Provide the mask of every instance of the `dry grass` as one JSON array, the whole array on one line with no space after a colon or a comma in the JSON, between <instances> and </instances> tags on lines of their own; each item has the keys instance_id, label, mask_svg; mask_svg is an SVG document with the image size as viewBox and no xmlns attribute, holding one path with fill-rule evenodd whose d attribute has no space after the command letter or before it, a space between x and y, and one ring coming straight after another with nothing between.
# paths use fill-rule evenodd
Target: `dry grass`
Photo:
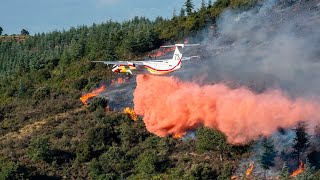
<instances>
[{"instance_id":1,"label":"dry grass","mask_svg":"<svg viewBox=\"0 0 320 180\"><path fill-rule=\"evenodd\" d=\"M11 36L13 35L7 36L1 35L0 38L0 42L19 42L24 41L29 38L29 36L21 35L17 35Z\"/></svg>"}]
</instances>

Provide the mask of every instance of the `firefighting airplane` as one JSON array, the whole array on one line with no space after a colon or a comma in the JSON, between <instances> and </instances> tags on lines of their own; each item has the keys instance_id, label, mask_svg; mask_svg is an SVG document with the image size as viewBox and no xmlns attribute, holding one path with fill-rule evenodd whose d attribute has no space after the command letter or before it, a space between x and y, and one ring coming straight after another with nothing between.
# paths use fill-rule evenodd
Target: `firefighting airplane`
<instances>
[{"instance_id":1,"label":"firefighting airplane","mask_svg":"<svg viewBox=\"0 0 320 180\"><path fill-rule=\"evenodd\" d=\"M172 59L155 60L141 61L93 61L91 62L98 63L102 63L110 65L114 65L112 69L113 72L118 73L124 73L133 75L140 74L147 74L162 75L170 73L177 70L181 68L181 65L182 61L191 60L189 59L195 58L199 58L199 56L184 57L183 59L182 54L182 49L187 46L197 46L201 44L174 44L176 45L160 46L166 48L175 47L174 55L173 55Z\"/></svg>"}]
</instances>

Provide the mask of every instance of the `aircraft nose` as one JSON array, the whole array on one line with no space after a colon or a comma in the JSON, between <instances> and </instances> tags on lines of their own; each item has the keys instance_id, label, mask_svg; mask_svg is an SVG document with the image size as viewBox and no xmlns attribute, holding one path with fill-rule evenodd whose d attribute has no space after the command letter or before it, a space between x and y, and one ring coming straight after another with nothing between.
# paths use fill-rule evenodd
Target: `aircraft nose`
<instances>
[{"instance_id":1,"label":"aircraft nose","mask_svg":"<svg viewBox=\"0 0 320 180\"><path fill-rule=\"evenodd\" d=\"M116 73L120 73L120 71L119 66L115 66L112 70L112 72Z\"/></svg>"}]
</instances>

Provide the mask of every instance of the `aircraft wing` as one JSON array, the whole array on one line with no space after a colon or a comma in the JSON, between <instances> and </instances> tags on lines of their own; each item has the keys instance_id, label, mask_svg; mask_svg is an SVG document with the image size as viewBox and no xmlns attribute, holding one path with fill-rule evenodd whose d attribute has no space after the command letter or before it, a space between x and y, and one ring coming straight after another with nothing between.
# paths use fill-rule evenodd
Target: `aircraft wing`
<instances>
[{"instance_id":1,"label":"aircraft wing","mask_svg":"<svg viewBox=\"0 0 320 180\"><path fill-rule=\"evenodd\" d=\"M112 65L143 65L143 61L90 61L96 63L100 63Z\"/></svg>"},{"instance_id":2,"label":"aircraft wing","mask_svg":"<svg viewBox=\"0 0 320 180\"><path fill-rule=\"evenodd\" d=\"M182 61L187 61L192 59L195 58L199 59L201 57L199 56L193 56L189 57L184 57L183 56Z\"/></svg>"}]
</instances>

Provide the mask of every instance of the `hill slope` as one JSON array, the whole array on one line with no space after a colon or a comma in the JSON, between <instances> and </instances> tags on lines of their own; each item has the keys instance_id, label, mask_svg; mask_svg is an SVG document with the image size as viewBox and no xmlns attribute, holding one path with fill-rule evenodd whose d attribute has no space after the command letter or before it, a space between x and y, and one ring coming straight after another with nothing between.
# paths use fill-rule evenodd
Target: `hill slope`
<instances>
[{"instance_id":1,"label":"hill slope","mask_svg":"<svg viewBox=\"0 0 320 180\"><path fill-rule=\"evenodd\" d=\"M95 24L89 27L81 26L62 32L53 32L45 34L38 34L20 42L0 42L0 49L0 155L0 179L44 178L61 179L181 179L230 179L232 175L238 175L243 177L249 163L243 159L252 158L253 152L250 145L244 146L234 146L227 144L225 135L215 130L205 128L201 128L181 139L170 137L160 138L148 132L141 117L135 123L127 114L120 112L106 112L104 98L96 98L87 108L78 100L82 94L96 88L102 82L107 85L112 80L117 78L108 67L92 64L89 60L122 59L135 59L140 58L165 43L183 41L187 36L190 42L204 40L208 37L220 38L216 29L218 16L227 8L240 12L249 9L255 5L261 5L262 1L218 0L211 6L205 7L187 16L177 16L169 20L158 17L154 22L144 18L135 18L129 21L119 23L110 21L99 25ZM277 7L280 13L287 7L302 12L311 8L316 8L313 12L318 12L317 0L305 2L281 1ZM187 64L181 72L177 72L174 76L189 79L188 75L194 75L200 71L194 72L196 66L205 72L206 63ZM235 37L224 37L222 46L234 47ZM119 94L115 93L115 105L122 100L126 100L127 93L122 93L118 88ZM207 58L212 55L210 47L200 52ZM303 22L303 26L310 28L319 26L309 22ZM215 49L216 57L229 51ZM215 72L222 72L217 69L224 69L224 64L220 63L216 67ZM312 154L318 155L319 149L315 148ZM281 18L290 18L290 14L284 14ZM232 74L232 78L236 79L237 75ZM261 90L254 86L255 91ZM319 177L319 172L314 177ZM283 152L283 156L289 155ZM214 78L223 77L218 75Z\"/></svg>"}]
</instances>

